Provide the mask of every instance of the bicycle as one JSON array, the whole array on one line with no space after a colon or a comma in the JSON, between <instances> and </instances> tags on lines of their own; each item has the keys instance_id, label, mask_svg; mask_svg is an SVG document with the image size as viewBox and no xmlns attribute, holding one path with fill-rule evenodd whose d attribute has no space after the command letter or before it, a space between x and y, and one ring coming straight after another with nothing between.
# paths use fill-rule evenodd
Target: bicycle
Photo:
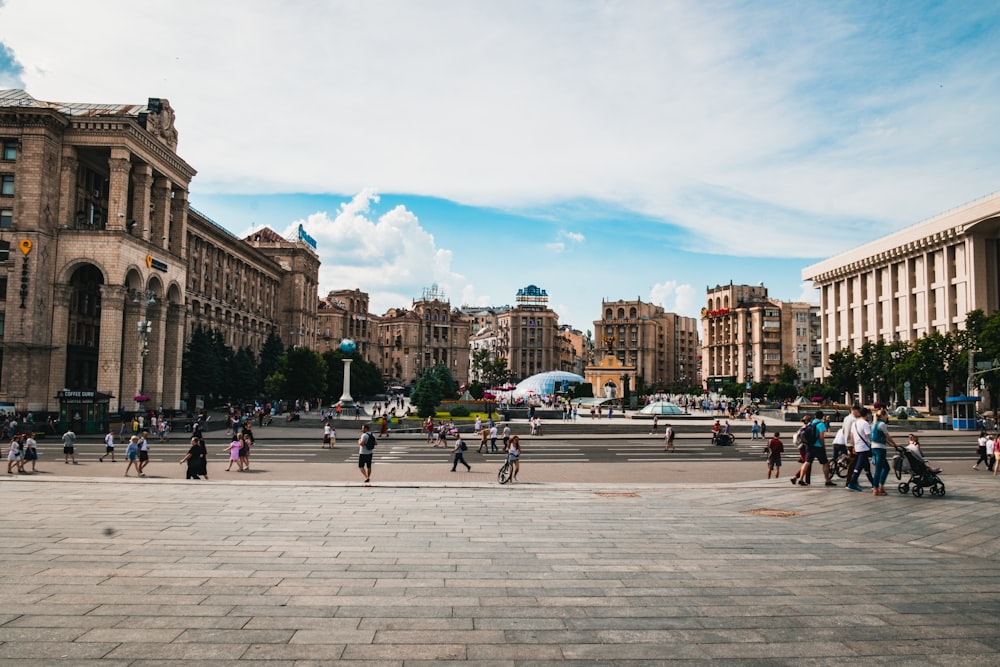
<instances>
[{"instance_id":1,"label":"bicycle","mask_svg":"<svg viewBox=\"0 0 1000 667\"><path fill-rule=\"evenodd\" d=\"M504 462L497 475L498 482L502 485L509 483L513 477L514 471L514 461L509 459Z\"/></svg>"}]
</instances>

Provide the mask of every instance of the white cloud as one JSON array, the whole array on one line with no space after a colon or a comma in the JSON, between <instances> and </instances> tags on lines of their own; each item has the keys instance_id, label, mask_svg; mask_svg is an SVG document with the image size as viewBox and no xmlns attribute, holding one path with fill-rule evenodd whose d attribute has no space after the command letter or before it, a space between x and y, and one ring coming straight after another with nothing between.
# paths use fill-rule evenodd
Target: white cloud
<instances>
[{"instance_id":1,"label":"white cloud","mask_svg":"<svg viewBox=\"0 0 1000 667\"><path fill-rule=\"evenodd\" d=\"M549 251L557 254L561 253L565 251L565 244L561 242L554 242L546 244L546 247Z\"/></svg>"},{"instance_id":2,"label":"white cloud","mask_svg":"<svg viewBox=\"0 0 1000 667\"><path fill-rule=\"evenodd\" d=\"M686 283L682 284L673 279L662 283L657 283L651 288L648 299L652 303L663 306L668 312L672 312L689 317L698 317L701 305L698 300L696 291L692 285Z\"/></svg>"},{"instance_id":3,"label":"white cloud","mask_svg":"<svg viewBox=\"0 0 1000 667\"><path fill-rule=\"evenodd\" d=\"M371 207L380 200L373 190L367 188L341 207L332 217L326 212L317 212L291 224L282 232L286 237L294 233L300 223L316 241L321 260L319 293L324 296L329 290L359 288L369 293L371 311L380 314L390 307L406 307L428 287L436 283L456 307L462 302L479 303L483 300L476 295L474 286L462 275L451 270L452 251L436 246L435 238L423 228L415 215L403 206L398 206L374 219Z\"/></svg>"},{"instance_id":4,"label":"white cloud","mask_svg":"<svg viewBox=\"0 0 1000 667\"><path fill-rule=\"evenodd\" d=\"M19 77L36 97L55 101L142 102L148 97L168 97L176 110L182 156L200 171L192 187L199 192L356 192L373 182L384 192L434 196L472 205L518 210L587 197L685 227L688 249L744 255L819 256L877 234L876 221L886 232L996 189L998 52L989 48L997 22L988 7L902 5L882 11L902 12L912 30L896 31L872 3L720 3L641 1L625 3L383 2L296 2L174 0L169 9L119 0L90 3L73 0L8 0L0 6L0 37L25 67ZM840 231L825 247L814 242L816 226ZM945 41L968 26L965 43ZM86 35L87 57L80 58L80 35Z\"/></svg>"},{"instance_id":5,"label":"white cloud","mask_svg":"<svg viewBox=\"0 0 1000 667\"><path fill-rule=\"evenodd\" d=\"M819 291L816 289L811 281L805 281L800 284L800 293L795 300L797 301L809 303L819 303L820 297Z\"/></svg>"},{"instance_id":6,"label":"white cloud","mask_svg":"<svg viewBox=\"0 0 1000 667\"><path fill-rule=\"evenodd\" d=\"M581 243L585 241L585 236L581 233L568 231L563 233L564 237L575 243Z\"/></svg>"}]
</instances>

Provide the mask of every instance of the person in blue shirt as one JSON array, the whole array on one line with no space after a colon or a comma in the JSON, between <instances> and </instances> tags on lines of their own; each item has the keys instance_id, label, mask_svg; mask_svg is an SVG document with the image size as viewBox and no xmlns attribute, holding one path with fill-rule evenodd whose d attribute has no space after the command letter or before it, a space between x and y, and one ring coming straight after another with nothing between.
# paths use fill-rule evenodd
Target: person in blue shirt
<instances>
[{"instance_id":1,"label":"person in blue shirt","mask_svg":"<svg viewBox=\"0 0 1000 667\"><path fill-rule=\"evenodd\" d=\"M825 433L827 426L824 420L822 411L816 411L810 425L815 426L816 436L814 440L806 443L806 460L803 464L798 475L798 486L809 486L808 481L812 463L818 460L822 467L824 474L826 486L837 486L831 479L828 459L825 453Z\"/></svg>"}]
</instances>

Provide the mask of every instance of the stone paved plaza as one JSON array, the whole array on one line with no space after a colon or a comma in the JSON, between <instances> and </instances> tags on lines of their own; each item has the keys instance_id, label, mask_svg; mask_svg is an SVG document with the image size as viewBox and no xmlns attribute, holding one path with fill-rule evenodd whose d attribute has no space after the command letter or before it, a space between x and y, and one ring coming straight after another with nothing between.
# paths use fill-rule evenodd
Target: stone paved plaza
<instances>
[{"instance_id":1,"label":"stone paved plaza","mask_svg":"<svg viewBox=\"0 0 1000 667\"><path fill-rule=\"evenodd\" d=\"M223 665L230 661L266 665L424 665L456 660L479 665L607 664L834 665L992 665L1000 663L1000 582L996 576L1000 534L994 478L968 478L943 499L892 494L884 499L835 489L790 487L786 480L722 485L530 484L507 487L486 484L358 485L290 482L69 479L26 477L0 482L2 571L0 593L0 665Z\"/></svg>"}]
</instances>

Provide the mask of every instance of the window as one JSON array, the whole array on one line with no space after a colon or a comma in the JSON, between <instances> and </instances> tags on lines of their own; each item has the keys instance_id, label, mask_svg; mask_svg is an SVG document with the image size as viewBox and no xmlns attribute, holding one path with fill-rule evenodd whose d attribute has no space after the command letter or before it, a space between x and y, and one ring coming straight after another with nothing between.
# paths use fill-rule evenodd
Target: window
<instances>
[{"instance_id":1,"label":"window","mask_svg":"<svg viewBox=\"0 0 1000 667\"><path fill-rule=\"evenodd\" d=\"M2 159L6 161L12 161L17 158L18 142L13 140L3 140L3 150Z\"/></svg>"},{"instance_id":2,"label":"window","mask_svg":"<svg viewBox=\"0 0 1000 667\"><path fill-rule=\"evenodd\" d=\"M6 301L7 297L8 276L0 276L0 301Z\"/></svg>"},{"instance_id":3,"label":"window","mask_svg":"<svg viewBox=\"0 0 1000 667\"><path fill-rule=\"evenodd\" d=\"M14 176L11 174L5 174L0 177L0 195L14 195Z\"/></svg>"},{"instance_id":4,"label":"window","mask_svg":"<svg viewBox=\"0 0 1000 667\"><path fill-rule=\"evenodd\" d=\"M13 209L0 209L0 228L11 228L13 220Z\"/></svg>"},{"instance_id":5,"label":"window","mask_svg":"<svg viewBox=\"0 0 1000 667\"><path fill-rule=\"evenodd\" d=\"M7 241L0 241L0 261L7 261L9 258L10 243Z\"/></svg>"}]
</instances>

